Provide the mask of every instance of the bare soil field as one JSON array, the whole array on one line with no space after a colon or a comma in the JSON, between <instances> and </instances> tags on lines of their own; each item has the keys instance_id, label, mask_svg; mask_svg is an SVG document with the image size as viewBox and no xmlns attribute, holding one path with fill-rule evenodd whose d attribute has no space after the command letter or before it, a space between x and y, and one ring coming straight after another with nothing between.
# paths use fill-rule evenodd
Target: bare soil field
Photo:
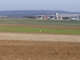
<instances>
[{"instance_id":1,"label":"bare soil field","mask_svg":"<svg viewBox=\"0 0 80 60\"><path fill-rule=\"evenodd\" d=\"M58 35L42 34L31 34L15 33L0 33L0 60L79 60L80 58L80 36L78 35Z\"/></svg>"},{"instance_id":2,"label":"bare soil field","mask_svg":"<svg viewBox=\"0 0 80 60\"><path fill-rule=\"evenodd\" d=\"M14 41L10 40L0 40L0 60L79 60L80 58L80 43L78 42L57 42L43 41L44 42L38 41L18 41L12 40Z\"/></svg>"},{"instance_id":3,"label":"bare soil field","mask_svg":"<svg viewBox=\"0 0 80 60\"><path fill-rule=\"evenodd\" d=\"M57 41L64 42L62 41L67 42L80 42L80 35L55 35L51 34L53 35L49 34L28 34L24 33L26 34L22 33L0 33L0 40L19 40L32 41Z\"/></svg>"}]
</instances>

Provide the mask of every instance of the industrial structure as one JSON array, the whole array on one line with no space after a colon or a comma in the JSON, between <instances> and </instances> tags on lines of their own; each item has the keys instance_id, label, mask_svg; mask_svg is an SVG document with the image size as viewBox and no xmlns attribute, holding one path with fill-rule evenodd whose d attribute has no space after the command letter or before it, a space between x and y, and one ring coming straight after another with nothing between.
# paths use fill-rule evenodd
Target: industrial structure
<instances>
[{"instance_id":1,"label":"industrial structure","mask_svg":"<svg viewBox=\"0 0 80 60\"><path fill-rule=\"evenodd\" d=\"M55 19L58 19L58 13L55 13Z\"/></svg>"},{"instance_id":2,"label":"industrial structure","mask_svg":"<svg viewBox=\"0 0 80 60\"><path fill-rule=\"evenodd\" d=\"M80 16L79 14L79 18L80 20Z\"/></svg>"},{"instance_id":3,"label":"industrial structure","mask_svg":"<svg viewBox=\"0 0 80 60\"><path fill-rule=\"evenodd\" d=\"M26 18L32 18L36 19L36 18L40 20L80 20L80 15L78 14L63 14L55 13L55 15L40 15L28 16L23 17Z\"/></svg>"}]
</instances>

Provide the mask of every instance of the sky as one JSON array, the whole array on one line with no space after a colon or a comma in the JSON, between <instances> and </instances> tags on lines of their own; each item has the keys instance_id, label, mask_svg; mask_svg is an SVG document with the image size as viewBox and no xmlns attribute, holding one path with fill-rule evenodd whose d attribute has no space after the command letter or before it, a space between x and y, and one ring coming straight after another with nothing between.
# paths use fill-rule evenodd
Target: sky
<instances>
[{"instance_id":1,"label":"sky","mask_svg":"<svg viewBox=\"0 0 80 60\"><path fill-rule=\"evenodd\" d=\"M80 12L80 6L79 8L80 4L80 0L0 0L0 11L9 10L60 10L74 12Z\"/></svg>"}]
</instances>

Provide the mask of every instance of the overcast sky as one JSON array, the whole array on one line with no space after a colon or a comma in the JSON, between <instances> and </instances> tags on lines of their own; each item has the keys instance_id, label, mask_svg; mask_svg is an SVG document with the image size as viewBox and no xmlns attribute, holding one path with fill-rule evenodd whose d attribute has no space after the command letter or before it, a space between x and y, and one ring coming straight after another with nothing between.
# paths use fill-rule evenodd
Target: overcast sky
<instances>
[{"instance_id":1,"label":"overcast sky","mask_svg":"<svg viewBox=\"0 0 80 60\"><path fill-rule=\"evenodd\" d=\"M0 11L5 10L62 10L76 12L80 12L80 0L0 0Z\"/></svg>"}]
</instances>

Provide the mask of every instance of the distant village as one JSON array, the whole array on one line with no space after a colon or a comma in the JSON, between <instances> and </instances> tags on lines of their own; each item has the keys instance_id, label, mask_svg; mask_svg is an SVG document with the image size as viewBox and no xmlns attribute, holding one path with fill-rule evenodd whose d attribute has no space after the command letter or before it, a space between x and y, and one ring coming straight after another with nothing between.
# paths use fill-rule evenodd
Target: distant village
<instances>
[{"instance_id":1,"label":"distant village","mask_svg":"<svg viewBox=\"0 0 80 60\"><path fill-rule=\"evenodd\" d=\"M49 16L45 15L41 15L29 16L25 16L22 18L32 18L42 20L80 20L80 15L78 14L63 14L55 13L55 15L47 15Z\"/></svg>"},{"instance_id":2,"label":"distant village","mask_svg":"<svg viewBox=\"0 0 80 60\"><path fill-rule=\"evenodd\" d=\"M78 14L63 14L55 13L55 15L36 15L24 16L21 18L28 18L32 19L45 20L80 20L80 15ZM0 16L0 18L12 18L9 16Z\"/></svg>"}]
</instances>

